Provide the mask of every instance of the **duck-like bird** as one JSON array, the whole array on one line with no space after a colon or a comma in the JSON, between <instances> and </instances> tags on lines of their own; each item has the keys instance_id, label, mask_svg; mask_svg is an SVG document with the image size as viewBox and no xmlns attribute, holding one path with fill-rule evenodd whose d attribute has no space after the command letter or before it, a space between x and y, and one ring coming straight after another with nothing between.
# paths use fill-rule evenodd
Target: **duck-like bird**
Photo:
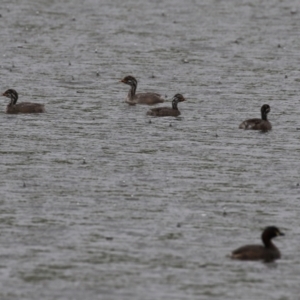
<instances>
[{"instance_id":1,"label":"duck-like bird","mask_svg":"<svg viewBox=\"0 0 300 300\"><path fill-rule=\"evenodd\" d=\"M160 117L168 116L172 116L176 117L180 115L181 114L179 110L178 109L178 103L181 102L186 101L186 99L180 94L175 94L172 100L172 107L162 107L154 108L148 111L147 114L147 115Z\"/></svg>"},{"instance_id":2,"label":"duck-like bird","mask_svg":"<svg viewBox=\"0 0 300 300\"><path fill-rule=\"evenodd\" d=\"M125 100L125 102L131 105L140 104L149 105L153 105L155 104L164 102L164 100L160 94L148 92L144 93L136 93L137 85L137 80L132 76L126 76L120 81L130 86L131 88L128 93L127 97Z\"/></svg>"},{"instance_id":3,"label":"duck-like bird","mask_svg":"<svg viewBox=\"0 0 300 300\"><path fill-rule=\"evenodd\" d=\"M268 131L272 129L272 126L270 122L268 121L267 116L267 115L270 111L271 110L269 105L268 104L264 104L261 108L261 119L258 118L250 119L243 121L239 126L240 129L251 130L255 130Z\"/></svg>"},{"instance_id":4,"label":"duck-like bird","mask_svg":"<svg viewBox=\"0 0 300 300\"><path fill-rule=\"evenodd\" d=\"M10 102L7 106L6 111L7 114L29 113L43 113L45 112L45 108L43 104L34 103L28 102L17 103L18 97L18 93L13 89L7 89L3 94L3 96L10 98Z\"/></svg>"}]
</instances>

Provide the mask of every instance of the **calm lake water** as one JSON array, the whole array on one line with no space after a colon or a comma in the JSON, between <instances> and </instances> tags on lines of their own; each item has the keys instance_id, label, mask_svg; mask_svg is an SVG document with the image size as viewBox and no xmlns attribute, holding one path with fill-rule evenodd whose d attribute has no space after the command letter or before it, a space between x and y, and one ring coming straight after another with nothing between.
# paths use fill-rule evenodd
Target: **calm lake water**
<instances>
[{"instance_id":1,"label":"calm lake water","mask_svg":"<svg viewBox=\"0 0 300 300\"><path fill-rule=\"evenodd\" d=\"M0 299L76 299L150 299L299 299L300 265L299 249L300 223L300 145L299 97L300 93L299 48L300 3L296 0L236 1L232 0L176 1L41 0L2 0L0 10L0 54L1 93L12 87L19 92L19 101L30 101L46 104L47 113L39 115L5 115L8 98L1 97L0 224ZM128 106L124 101L129 87L119 82L122 77L131 74L139 80L138 91L154 91L168 96L167 107L174 93L182 93L188 101L180 104L181 116L177 118L148 118L146 106ZM260 242L261 230L268 225L277 225L286 235L274 241L282 253L282 259L273 264L233 261L225 256L240 245ZM266 103L272 107L269 117L274 129L265 134L237 129L243 119L260 116L260 106Z\"/></svg>"}]
</instances>

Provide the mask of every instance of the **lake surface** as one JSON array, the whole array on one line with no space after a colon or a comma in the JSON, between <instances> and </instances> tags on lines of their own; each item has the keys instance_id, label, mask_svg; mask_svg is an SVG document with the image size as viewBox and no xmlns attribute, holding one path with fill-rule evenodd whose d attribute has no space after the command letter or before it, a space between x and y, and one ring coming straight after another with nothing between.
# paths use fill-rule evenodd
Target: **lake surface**
<instances>
[{"instance_id":1,"label":"lake surface","mask_svg":"<svg viewBox=\"0 0 300 300\"><path fill-rule=\"evenodd\" d=\"M300 226L300 145L299 97L300 93L299 48L300 2L295 0L237 1L232 0L176 1L41 0L2 0L0 11L0 54L1 93L12 87L19 92L19 101L44 102L48 113L37 115L5 115L8 98L1 97L0 200L0 299L76 299L223 299L299 299L300 265L299 248ZM187 100L179 106L182 115L177 118L148 118L146 106L129 106L123 101L130 87L119 82L125 76L131 74L139 80L138 91L154 91L167 96L167 107L175 93L182 93ZM275 240L283 258L275 263L233 261L226 256L237 247L249 243L260 243L261 229L271 225L278 226L286 235ZM266 103L272 107L269 117L274 129L266 134L238 129L238 124L246 118L260 117L260 107Z\"/></svg>"}]
</instances>

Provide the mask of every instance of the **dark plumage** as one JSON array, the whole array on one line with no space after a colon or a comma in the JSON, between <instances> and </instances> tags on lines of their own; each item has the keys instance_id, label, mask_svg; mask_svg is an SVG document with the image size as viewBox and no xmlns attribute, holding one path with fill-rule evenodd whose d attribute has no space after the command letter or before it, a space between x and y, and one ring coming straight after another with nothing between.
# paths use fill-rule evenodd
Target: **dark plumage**
<instances>
[{"instance_id":1,"label":"dark plumage","mask_svg":"<svg viewBox=\"0 0 300 300\"><path fill-rule=\"evenodd\" d=\"M264 104L261 108L261 119L255 118L246 120L239 125L240 130L241 129L249 130L255 130L268 131L272 129L272 125L271 124L267 119L267 115L270 111L270 107L268 104Z\"/></svg>"},{"instance_id":2,"label":"dark plumage","mask_svg":"<svg viewBox=\"0 0 300 300\"><path fill-rule=\"evenodd\" d=\"M9 89L3 93L3 96L10 98L11 102L7 105L6 112L8 114L28 113L41 113L45 112L45 109L43 104L24 102L17 104L18 97L18 93L13 89Z\"/></svg>"},{"instance_id":3,"label":"dark plumage","mask_svg":"<svg viewBox=\"0 0 300 300\"><path fill-rule=\"evenodd\" d=\"M178 109L178 103L181 102L185 101L185 99L181 94L177 94L173 97L172 102L172 107L162 107L154 108L148 111L147 114L147 115L154 116L162 117L167 116L178 116L181 114L179 110Z\"/></svg>"},{"instance_id":4,"label":"dark plumage","mask_svg":"<svg viewBox=\"0 0 300 300\"><path fill-rule=\"evenodd\" d=\"M272 243L271 239L277 237L275 236L280 236L284 235L278 228L274 226L266 227L261 236L264 245L246 245L241 247L237 249L232 252L231 258L235 259L246 260L262 260L268 262L281 258L281 254L277 247Z\"/></svg>"},{"instance_id":5,"label":"dark plumage","mask_svg":"<svg viewBox=\"0 0 300 300\"><path fill-rule=\"evenodd\" d=\"M148 92L146 93L137 93L136 95L137 84L137 80L132 76L126 76L120 81L128 85L130 85L131 89L129 90L127 98L126 97L125 102L131 105L139 104L152 105L164 102L164 100L160 94Z\"/></svg>"}]
</instances>

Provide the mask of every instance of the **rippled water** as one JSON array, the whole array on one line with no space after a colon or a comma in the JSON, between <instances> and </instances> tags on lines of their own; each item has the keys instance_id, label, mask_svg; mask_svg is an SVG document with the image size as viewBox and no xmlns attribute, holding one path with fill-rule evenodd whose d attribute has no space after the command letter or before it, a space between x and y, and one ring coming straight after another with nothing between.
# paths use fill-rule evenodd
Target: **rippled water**
<instances>
[{"instance_id":1,"label":"rippled water","mask_svg":"<svg viewBox=\"0 0 300 300\"><path fill-rule=\"evenodd\" d=\"M19 93L19 101L46 103L47 113L42 115L5 115L4 110L9 99L2 97L1 124L0 227L0 299L286 299L299 299L299 191L300 153L299 92L300 88L299 57L300 40L299 36L300 4L297 0L283 1L219 1L113 1L3 0L0 10L1 92L14 87ZM180 104L181 118L147 118L145 106L130 107L123 101L129 88L118 81L129 73L139 80L138 91L157 91L171 98L176 93L181 93L189 100ZM233 261L225 256L240 245L258 241L263 227L277 225L287 235L274 241L283 254L283 259L273 264ZM270 120L274 129L267 134L237 130L239 123L248 117L260 117L260 106L266 102L271 106Z\"/></svg>"}]
</instances>

